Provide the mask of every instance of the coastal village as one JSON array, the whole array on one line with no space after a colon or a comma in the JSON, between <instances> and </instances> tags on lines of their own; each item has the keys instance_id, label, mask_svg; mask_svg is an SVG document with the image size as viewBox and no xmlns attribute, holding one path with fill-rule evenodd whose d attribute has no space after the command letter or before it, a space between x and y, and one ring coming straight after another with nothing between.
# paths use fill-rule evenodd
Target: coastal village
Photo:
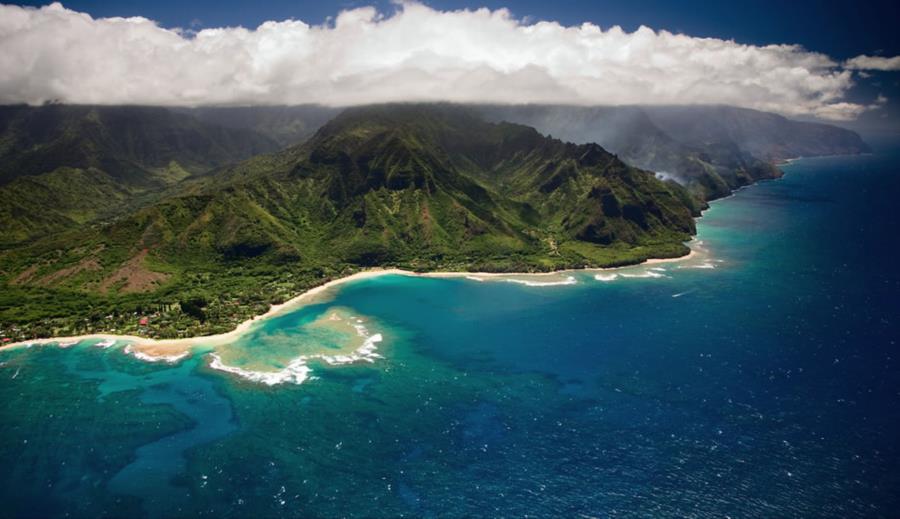
<instances>
[{"instance_id":1,"label":"coastal village","mask_svg":"<svg viewBox=\"0 0 900 519\"><path fill-rule=\"evenodd\" d=\"M306 276L286 276L282 279L273 279L258 287L248 287L241 294L225 293L219 296L207 295L182 298L178 300L146 303L138 301L126 310L105 312L99 310L84 312L78 319L70 316L49 317L27 322L0 323L0 344L8 344L35 339L103 333L138 336L154 339L184 338L224 333L233 329L240 323L266 312L272 305L281 303L303 292L332 278L317 278ZM347 269L346 274L353 273L352 269Z\"/></svg>"}]
</instances>

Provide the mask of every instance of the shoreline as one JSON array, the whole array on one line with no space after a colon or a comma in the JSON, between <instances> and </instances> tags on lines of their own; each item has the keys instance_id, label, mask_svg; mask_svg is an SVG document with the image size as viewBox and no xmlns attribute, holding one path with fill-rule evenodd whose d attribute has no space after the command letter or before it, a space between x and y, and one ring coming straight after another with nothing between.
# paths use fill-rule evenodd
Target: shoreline
<instances>
[{"instance_id":1,"label":"shoreline","mask_svg":"<svg viewBox=\"0 0 900 519\"><path fill-rule=\"evenodd\" d=\"M78 342L97 339L124 342L129 346L127 353L150 362L182 359L190 353L193 346L202 345L213 347L233 342L257 322L275 316L283 311L295 309L304 301L329 289L349 282L391 274L415 277L448 278L466 278L480 283L487 279L508 276L549 276L575 272L600 272L630 268L647 265L684 261L697 256L699 251L688 245L690 251L682 256L670 258L650 258L635 264L612 267L597 267L561 270L545 272L475 272L453 271L417 272L394 268L379 267L365 270L340 278L329 281L309 289L285 302L273 305L264 313L242 322L232 330L221 334L171 339L158 339L129 335L120 335L102 332L77 336L60 337L26 340L0 345L0 352L10 349L63 342ZM755 182L733 190L728 196L709 201L707 211L714 203L733 197L738 191L759 183ZM794 157L775 162L776 166L786 165L808 157ZM568 285L572 282L561 282L548 285ZM688 243L695 243L698 239L694 236ZM703 218L702 212L695 220Z\"/></svg>"},{"instance_id":2,"label":"shoreline","mask_svg":"<svg viewBox=\"0 0 900 519\"><path fill-rule=\"evenodd\" d=\"M233 330L221 334L171 339L155 339L131 335L121 335L101 332L76 336L44 338L20 341L0 346L0 351L11 349L64 342L79 342L89 340L110 340L127 343L129 347L126 353L147 361L176 359L181 360L192 347L201 345L211 347L227 344L239 338L256 323L288 311L302 307L304 303L330 289L351 282L388 275L444 279L451 278L467 278L476 281L486 281L480 278L499 278L513 276L550 276L576 272L598 272L683 261L696 257L698 253L693 247L687 254L673 258L650 258L639 263L614 267L599 267L576 269L568 269L546 272L477 272L455 271L417 272L396 268L376 268L364 270L347 276L329 281L309 289L285 302L273 305L265 312L240 323Z\"/></svg>"}]
</instances>

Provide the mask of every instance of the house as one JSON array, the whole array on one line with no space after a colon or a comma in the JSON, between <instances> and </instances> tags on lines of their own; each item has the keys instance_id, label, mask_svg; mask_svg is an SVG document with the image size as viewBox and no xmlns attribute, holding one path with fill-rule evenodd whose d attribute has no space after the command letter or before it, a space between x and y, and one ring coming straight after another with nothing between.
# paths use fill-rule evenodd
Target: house
<instances>
[{"instance_id":1,"label":"house","mask_svg":"<svg viewBox=\"0 0 900 519\"><path fill-rule=\"evenodd\" d=\"M149 322L149 318L147 317L142 317L141 319L140 317L139 324L141 326L147 326Z\"/></svg>"}]
</instances>

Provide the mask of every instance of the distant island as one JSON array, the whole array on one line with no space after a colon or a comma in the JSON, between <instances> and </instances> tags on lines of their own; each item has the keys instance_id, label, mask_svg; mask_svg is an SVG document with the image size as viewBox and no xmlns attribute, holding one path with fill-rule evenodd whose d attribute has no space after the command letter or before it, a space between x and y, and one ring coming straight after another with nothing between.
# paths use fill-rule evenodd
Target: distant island
<instances>
[{"instance_id":1,"label":"distant island","mask_svg":"<svg viewBox=\"0 0 900 519\"><path fill-rule=\"evenodd\" d=\"M574 268L618 266L688 254L685 243L695 231L694 219L709 201L755 181L781 176L776 162L795 156L865 153L869 149L856 133L832 126L793 121L777 115L728 107L605 107L391 104L339 109L311 106L182 109L53 105L0 107L0 325L3 341L104 332L161 339L220 334L314 286L376 266L417 271L542 272Z\"/></svg>"}]
</instances>

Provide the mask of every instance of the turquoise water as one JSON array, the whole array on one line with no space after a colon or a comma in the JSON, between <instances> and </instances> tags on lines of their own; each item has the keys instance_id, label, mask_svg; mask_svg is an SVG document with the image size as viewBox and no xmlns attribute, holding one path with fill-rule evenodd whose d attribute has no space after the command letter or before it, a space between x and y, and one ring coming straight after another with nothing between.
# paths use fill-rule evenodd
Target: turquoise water
<instances>
[{"instance_id":1,"label":"turquoise water","mask_svg":"<svg viewBox=\"0 0 900 519\"><path fill-rule=\"evenodd\" d=\"M895 262L900 193L900 155L891 148L873 156L800 160L786 167L786 178L754 186L714 205L698 223L703 256L689 261L631 268L604 282L591 273L574 273L575 285L533 286L505 282L384 276L344 285L325 300L264 322L237 343L217 350L223 363L250 371L275 373L305 355L303 383L266 384L209 368L211 357L201 352L176 365L143 363L117 349L37 347L0 353L0 495L4 516L151 517L192 516L504 516L891 517L900 509L900 367L896 364L900 278ZM327 360L350 355L378 333L377 355L342 363Z\"/></svg>"}]
</instances>

